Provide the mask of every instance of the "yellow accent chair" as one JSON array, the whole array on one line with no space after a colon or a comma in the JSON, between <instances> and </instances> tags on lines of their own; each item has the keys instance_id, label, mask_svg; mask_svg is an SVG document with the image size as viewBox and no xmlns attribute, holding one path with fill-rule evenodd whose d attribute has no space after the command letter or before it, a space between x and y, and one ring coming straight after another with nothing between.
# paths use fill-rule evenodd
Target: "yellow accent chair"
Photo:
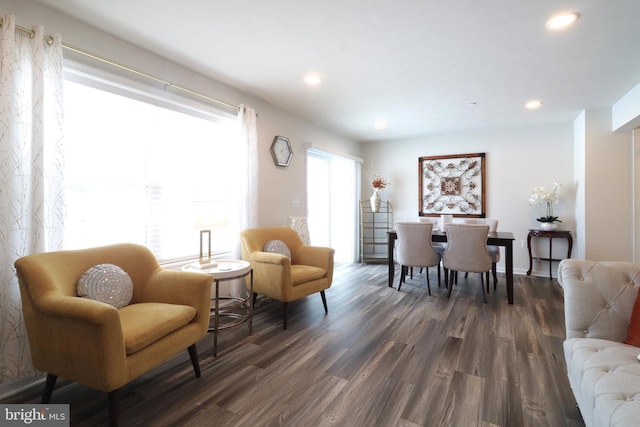
<instances>
[{"instance_id":1,"label":"yellow accent chair","mask_svg":"<svg viewBox=\"0 0 640 427\"><path fill-rule=\"evenodd\" d=\"M212 276L207 275L162 269L152 253L143 246L127 243L88 249L52 252L25 256L15 262L22 300L22 306L34 367L48 374L41 403L49 402L58 376L108 393L109 421L112 426L117 425L119 416L119 392L124 385L184 350L188 350L196 377L200 377L200 368L195 343L206 335L209 323ZM85 271L98 264L113 264L123 269L129 276L133 285L132 299L129 304L119 309L109 304L76 295L78 282Z\"/></svg>"},{"instance_id":2,"label":"yellow accent chair","mask_svg":"<svg viewBox=\"0 0 640 427\"><path fill-rule=\"evenodd\" d=\"M258 293L283 303L283 329L287 329L288 303L318 292L321 296L325 312L328 313L325 291L332 283L334 264L334 248L304 245L296 230L284 227L250 229L242 231L240 236L243 259L251 263L254 273L254 299ZM265 244L274 241L284 242L290 253L291 259L285 254L265 251Z\"/></svg>"}]
</instances>

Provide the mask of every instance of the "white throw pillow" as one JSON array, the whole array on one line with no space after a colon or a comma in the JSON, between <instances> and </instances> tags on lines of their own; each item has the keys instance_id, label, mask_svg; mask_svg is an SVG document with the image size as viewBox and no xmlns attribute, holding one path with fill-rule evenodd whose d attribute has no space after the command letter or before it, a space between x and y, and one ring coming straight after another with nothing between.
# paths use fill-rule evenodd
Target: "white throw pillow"
<instances>
[{"instance_id":1,"label":"white throw pillow","mask_svg":"<svg viewBox=\"0 0 640 427\"><path fill-rule=\"evenodd\" d=\"M289 249L283 241L279 240L271 240L266 242L263 251L268 252L276 253L284 255L291 259L291 254Z\"/></svg>"},{"instance_id":2,"label":"white throw pillow","mask_svg":"<svg viewBox=\"0 0 640 427\"><path fill-rule=\"evenodd\" d=\"M103 302L111 305L118 309L128 305L131 300L133 293L133 285L130 276L121 268L112 264L99 264L86 271L81 277L78 283L77 292L79 296Z\"/></svg>"}]
</instances>

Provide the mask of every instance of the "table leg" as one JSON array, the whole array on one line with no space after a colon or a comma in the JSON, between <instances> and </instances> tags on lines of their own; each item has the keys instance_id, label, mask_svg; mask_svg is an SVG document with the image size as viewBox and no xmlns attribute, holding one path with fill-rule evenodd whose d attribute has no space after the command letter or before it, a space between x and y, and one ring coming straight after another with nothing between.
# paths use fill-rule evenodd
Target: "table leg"
<instances>
[{"instance_id":1,"label":"table leg","mask_svg":"<svg viewBox=\"0 0 640 427\"><path fill-rule=\"evenodd\" d=\"M514 304L513 285L513 243L510 239L509 241L505 242L505 256L506 272L507 290L508 304Z\"/></svg>"},{"instance_id":2,"label":"table leg","mask_svg":"<svg viewBox=\"0 0 640 427\"><path fill-rule=\"evenodd\" d=\"M552 280L552 266L553 262L552 249L552 245L553 237L549 237L549 279Z\"/></svg>"},{"instance_id":3,"label":"table leg","mask_svg":"<svg viewBox=\"0 0 640 427\"><path fill-rule=\"evenodd\" d=\"M219 280L215 280L215 290L214 313L214 330L213 332L214 336L214 340L213 353L214 357L217 357L217 341L218 337L219 319Z\"/></svg>"},{"instance_id":4,"label":"table leg","mask_svg":"<svg viewBox=\"0 0 640 427\"><path fill-rule=\"evenodd\" d=\"M532 237L530 233L527 238L527 245L529 257L529 269L526 274L527 276L531 275L533 264L532 251L531 247L531 243Z\"/></svg>"},{"instance_id":5,"label":"table leg","mask_svg":"<svg viewBox=\"0 0 640 427\"><path fill-rule=\"evenodd\" d=\"M394 240L390 233L388 235L388 287L393 287L394 273Z\"/></svg>"}]
</instances>

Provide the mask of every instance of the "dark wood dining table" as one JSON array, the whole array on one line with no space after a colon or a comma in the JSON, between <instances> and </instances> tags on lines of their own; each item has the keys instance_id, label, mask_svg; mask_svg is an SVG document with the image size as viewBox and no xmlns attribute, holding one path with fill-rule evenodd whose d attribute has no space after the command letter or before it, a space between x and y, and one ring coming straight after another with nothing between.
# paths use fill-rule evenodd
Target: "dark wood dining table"
<instances>
[{"instance_id":1,"label":"dark wood dining table","mask_svg":"<svg viewBox=\"0 0 640 427\"><path fill-rule=\"evenodd\" d=\"M487 241L487 245L501 246L505 248L505 266L506 282L508 303L512 305L514 300L513 289L513 242L515 238L512 232L490 232ZM395 240L397 240L397 232L394 230L388 232L388 267L389 271L388 286L392 288L393 284L395 270L394 251ZM447 237L445 232L435 230L432 234L432 242L447 242Z\"/></svg>"}]
</instances>

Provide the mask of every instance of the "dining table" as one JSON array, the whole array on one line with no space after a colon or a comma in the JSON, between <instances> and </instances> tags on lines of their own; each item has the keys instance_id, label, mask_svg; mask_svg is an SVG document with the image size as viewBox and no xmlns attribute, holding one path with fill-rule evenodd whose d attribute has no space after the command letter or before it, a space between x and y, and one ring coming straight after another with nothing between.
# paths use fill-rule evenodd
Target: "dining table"
<instances>
[{"instance_id":1,"label":"dining table","mask_svg":"<svg viewBox=\"0 0 640 427\"><path fill-rule=\"evenodd\" d=\"M505 248L505 265L506 283L508 303L514 304L513 277L513 242L515 239L513 232L498 231L500 232L489 232L487 240L487 245L501 246ZM392 288L395 272L394 249L397 233L394 229L388 232L388 286ZM447 242L447 237L446 232L440 231L432 231L432 242Z\"/></svg>"}]
</instances>

